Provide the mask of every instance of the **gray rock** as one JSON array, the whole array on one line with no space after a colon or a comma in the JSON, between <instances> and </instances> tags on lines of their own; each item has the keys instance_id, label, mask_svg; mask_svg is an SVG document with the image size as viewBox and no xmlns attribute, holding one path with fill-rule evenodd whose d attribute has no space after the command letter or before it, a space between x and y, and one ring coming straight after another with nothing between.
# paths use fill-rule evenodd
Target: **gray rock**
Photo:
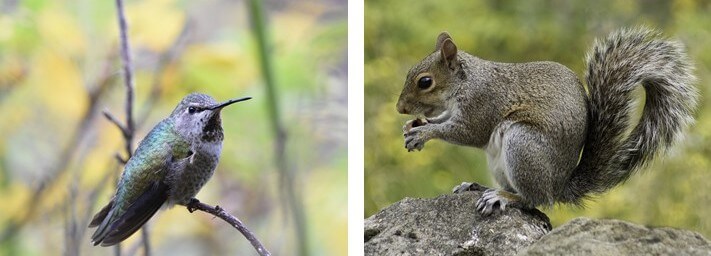
<instances>
[{"instance_id":1,"label":"gray rock","mask_svg":"<svg viewBox=\"0 0 711 256\"><path fill-rule=\"evenodd\" d=\"M532 244L551 230L549 219L538 210L524 210L510 208L487 217L483 217L475 211L475 203L485 188L473 186L475 191L444 195L430 199L418 199L406 198L386 208L365 220L365 255L512 255Z\"/></svg>"},{"instance_id":2,"label":"gray rock","mask_svg":"<svg viewBox=\"0 0 711 256\"><path fill-rule=\"evenodd\" d=\"M618 220L594 220L586 218L577 218L557 228L523 251L518 255L711 255L711 243L701 235L695 232L672 228L650 228Z\"/></svg>"},{"instance_id":3,"label":"gray rock","mask_svg":"<svg viewBox=\"0 0 711 256\"><path fill-rule=\"evenodd\" d=\"M711 243L701 235L695 232L671 228L652 228L617 220L593 220L585 218L577 218L551 231L551 227L547 216L537 210L524 210L510 208L485 218L475 211L475 202L486 188L473 184L470 189L475 191L445 195L430 199L417 199L407 198L386 208L365 220L365 255L512 255L516 254L521 255L711 255Z\"/></svg>"}]
</instances>

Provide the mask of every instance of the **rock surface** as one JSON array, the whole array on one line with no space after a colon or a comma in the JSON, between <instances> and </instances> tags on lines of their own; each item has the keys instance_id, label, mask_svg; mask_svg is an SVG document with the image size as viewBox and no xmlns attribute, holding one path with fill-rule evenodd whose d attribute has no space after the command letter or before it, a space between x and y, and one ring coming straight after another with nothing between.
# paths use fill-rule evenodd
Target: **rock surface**
<instances>
[{"instance_id":1,"label":"rock surface","mask_svg":"<svg viewBox=\"0 0 711 256\"><path fill-rule=\"evenodd\" d=\"M526 211L510 208L503 212L485 218L475 212L475 202L484 190L439 196L432 199L412 199L408 198L394 204L365 220L365 255L511 255L525 248L539 239L552 229L548 219L543 213L536 211Z\"/></svg>"},{"instance_id":2,"label":"rock surface","mask_svg":"<svg viewBox=\"0 0 711 256\"><path fill-rule=\"evenodd\" d=\"M650 228L618 220L594 220L586 218L577 218L555 229L521 253L521 255L570 255L572 251L576 255L711 255L711 244L701 235L695 232L672 228Z\"/></svg>"},{"instance_id":3,"label":"rock surface","mask_svg":"<svg viewBox=\"0 0 711 256\"><path fill-rule=\"evenodd\" d=\"M472 187L476 191L444 195L429 199L418 199L406 198L386 208L365 220L365 255L617 255L711 255L711 243L701 235L695 232L671 228L652 228L617 220L593 220L585 218L577 218L551 231L551 226L547 217L538 210L524 210L509 208L486 218L475 212L475 203L485 188L478 186Z\"/></svg>"}]
</instances>

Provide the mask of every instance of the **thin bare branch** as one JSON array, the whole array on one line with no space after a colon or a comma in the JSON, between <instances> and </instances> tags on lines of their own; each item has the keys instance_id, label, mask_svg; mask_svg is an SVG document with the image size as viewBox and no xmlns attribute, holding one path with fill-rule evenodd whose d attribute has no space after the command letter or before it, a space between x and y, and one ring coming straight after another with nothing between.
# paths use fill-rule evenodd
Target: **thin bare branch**
<instances>
[{"instance_id":1,"label":"thin bare branch","mask_svg":"<svg viewBox=\"0 0 711 256\"><path fill-rule=\"evenodd\" d=\"M123 158L117 151L114 156L114 157L117 161L123 165L125 165L127 163L127 159Z\"/></svg>"},{"instance_id":2,"label":"thin bare branch","mask_svg":"<svg viewBox=\"0 0 711 256\"><path fill-rule=\"evenodd\" d=\"M123 4L123 0L116 0L117 12L117 16L119 25L121 53L122 64L124 77L124 82L126 89L126 104L125 108L126 116L126 124L125 126L128 136L125 136L126 142L126 150L130 158L132 151L132 144L134 128L133 113L134 90L134 86L132 70L132 66L128 36L128 30L124 12Z\"/></svg>"},{"instance_id":3,"label":"thin bare branch","mask_svg":"<svg viewBox=\"0 0 711 256\"><path fill-rule=\"evenodd\" d=\"M135 123L133 117L134 89L134 85L132 69L132 65L130 47L128 37L128 26L125 18L123 2L122 0L116 0L117 17L119 26L120 40L120 49L124 78L124 82L126 89L126 102L125 106L126 122L123 127L117 122L114 123L124 132L125 148L127 159L130 159L132 155L133 144L133 140L135 129ZM144 246L144 255L149 256L151 255L150 250L149 235L147 229L143 228L141 231L142 237L142 242Z\"/></svg>"},{"instance_id":4,"label":"thin bare branch","mask_svg":"<svg viewBox=\"0 0 711 256\"><path fill-rule=\"evenodd\" d=\"M245 237L252 245L260 256L267 256L271 255L269 251L265 248L252 232L237 218L228 213L223 209L217 205L213 207L213 206L208 205L201 202L197 199L193 198L186 207L191 213L198 210L211 214L222 219L231 225L244 235Z\"/></svg>"},{"instance_id":5,"label":"thin bare branch","mask_svg":"<svg viewBox=\"0 0 711 256\"><path fill-rule=\"evenodd\" d=\"M106 109L102 111L103 116L109 121L115 125L116 125L119 130L121 131L122 135L124 138L130 135L128 130L115 116L108 111L108 109Z\"/></svg>"},{"instance_id":6,"label":"thin bare branch","mask_svg":"<svg viewBox=\"0 0 711 256\"><path fill-rule=\"evenodd\" d=\"M144 249L144 255L146 256L150 256L151 254L151 247L149 237L148 225L144 225L141 229L142 232L141 241L143 245Z\"/></svg>"}]
</instances>

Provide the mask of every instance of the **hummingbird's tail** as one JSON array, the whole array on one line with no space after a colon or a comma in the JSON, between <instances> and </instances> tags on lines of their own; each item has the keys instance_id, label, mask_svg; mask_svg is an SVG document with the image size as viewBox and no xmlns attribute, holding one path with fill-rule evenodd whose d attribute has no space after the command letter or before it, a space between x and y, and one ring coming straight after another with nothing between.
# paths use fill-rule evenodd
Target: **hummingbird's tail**
<instances>
[{"instance_id":1,"label":"hummingbird's tail","mask_svg":"<svg viewBox=\"0 0 711 256\"><path fill-rule=\"evenodd\" d=\"M121 213L121 207L116 207L115 198L99 212L94 217L88 227L98 227L92 237L92 245L111 246L117 244L129 237L144 225L160 208L167 199L168 186L162 182L154 182L151 186Z\"/></svg>"},{"instance_id":2,"label":"hummingbird's tail","mask_svg":"<svg viewBox=\"0 0 711 256\"><path fill-rule=\"evenodd\" d=\"M106 218L109 212L113 207L114 203L114 198L112 198L112 200L97 213L94 216L88 226L90 228L99 226Z\"/></svg>"}]
</instances>

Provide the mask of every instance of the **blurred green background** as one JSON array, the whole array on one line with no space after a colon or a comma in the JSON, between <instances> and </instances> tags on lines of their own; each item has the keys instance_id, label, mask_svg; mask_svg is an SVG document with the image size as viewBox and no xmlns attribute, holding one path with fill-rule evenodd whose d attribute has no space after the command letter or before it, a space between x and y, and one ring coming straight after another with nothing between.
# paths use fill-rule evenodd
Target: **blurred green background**
<instances>
[{"instance_id":1,"label":"blurred green background","mask_svg":"<svg viewBox=\"0 0 711 256\"><path fill-rule=\"evenodd\" d=\"M365 2L365 216L369 216L381 209L405 197L431 197L450 192L452 187L463 181L475 181L488 185L494 185L486 168L486 160L483 150L452 145L441 141L429 141L421 152L408 153L404 148L401 126L411 117L398 114L395 105L409 68L433 51L436 38L441 31L449 31L459 49L488 60L503 62L525 62L543 60L552 60L568 66L582 78L585 64L583 58L595 38L605 36L616 28L644 25L662 30L665 35L680 39L688 48L689 54L696 64L696 73L699 79L698 86L702 95L696 123L683 141L676 146L667 157L660 159L624 184L588 203L584 210L568 206L559 206L545 210L556 227L577 216L622 219L649 225L678 227L697 231L711 239L711 197L710 193L711 181L711 112L709 106L711 56L708 46L711 39L711 4L707 1L682 0L666 1L462 1L418 1L374 0Z\"/></svg>"},{"instance_id":2,"label":"blurred green background","mask_svg":"<svg viewBox=\"0 0 711 256\"><path fill-rule=\"evenodd\" d=\"M194 91L208 94L219 100L252 95L252 100L234 106L222 113L225 136L221 161L213 177L197 196L203 202L220 206L243 221L274 255L296 255L305 249L309 255L345 255L347 243L347 147L347 41L346 0L263 1L270 54L281 116L287 133L286 150L287 166L303 218L305 236L297 236L295 230L297 220L285 194L284 177L276 168L275 142L255 36L250 20L249 1L126 0L125 6L132 52L136 88L135 115L137 131L134 147L153 126L168 115L183 96ZM112 255L114 249L90 246L88 219L110 200L121 169L113 154L125 155L120 131L100 114L105 109L123 121L125 92L118 51L118 30L114 1L24 1L0 0L0 143L0 255ZM202 212L190 213L183 207L160 211L148 224L153 255L256 255L255 251L239 232L221 220ZM139 231L122 244L123 255L142 254Z\"/></svg>"}]
</instances>

